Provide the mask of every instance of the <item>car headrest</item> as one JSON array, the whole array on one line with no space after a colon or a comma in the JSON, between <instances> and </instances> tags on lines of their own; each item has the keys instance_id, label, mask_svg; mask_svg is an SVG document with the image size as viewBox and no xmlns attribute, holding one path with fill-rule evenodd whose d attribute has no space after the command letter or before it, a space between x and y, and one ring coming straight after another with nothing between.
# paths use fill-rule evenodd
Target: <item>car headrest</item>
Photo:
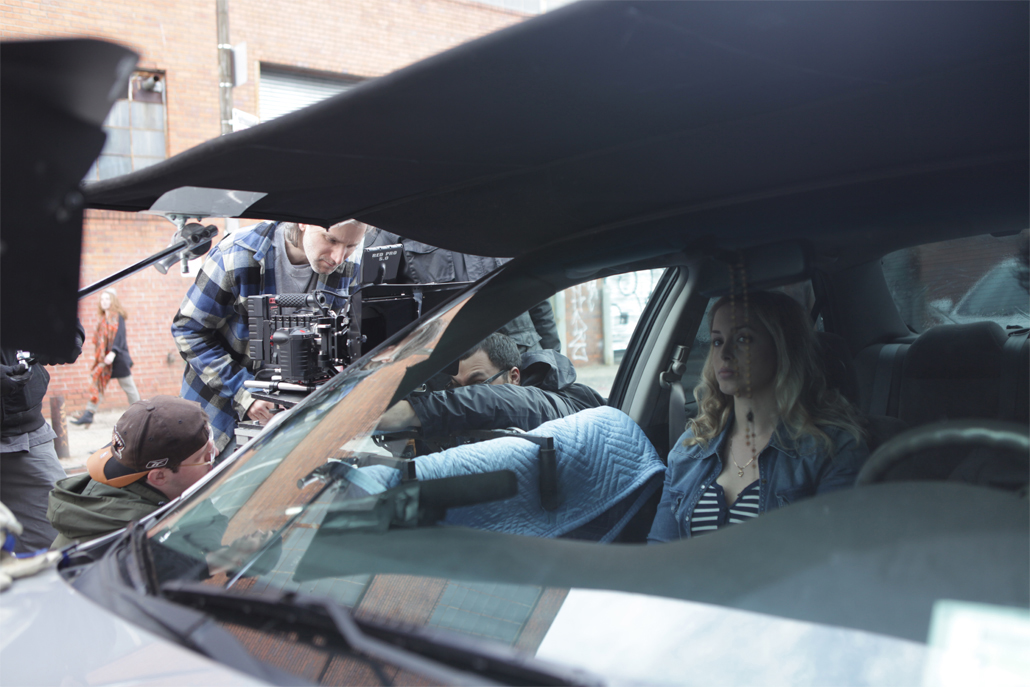
<instances>
[{"instance_id":1,"label":"car headrest","mask_svg":"<svg viewBox=\"0 0 1030 687\"><path fill-rule=\"evenodd\" d=\"M1007 337L1005 331L995 322L986 321L972 324L936 326L922 333L911 345L906 355L903 377L909 379L994 379L1001 376L1004 365L1003 351Z\"/></svg>"}]
</instances>

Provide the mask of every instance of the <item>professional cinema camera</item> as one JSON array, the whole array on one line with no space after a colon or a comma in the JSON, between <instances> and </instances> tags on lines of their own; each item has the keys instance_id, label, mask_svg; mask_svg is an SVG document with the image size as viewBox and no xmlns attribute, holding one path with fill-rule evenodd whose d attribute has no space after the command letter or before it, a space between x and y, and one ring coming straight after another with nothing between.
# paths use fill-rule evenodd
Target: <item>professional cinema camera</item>
<instances>
[{"instance_id":1,"label":"professional cinema camera","mask_svg":"<svg viewBox=\"0 0 1030 687\"><path fill-rule=\"evenodd\" d=\"M250 358L259 365L254 378L243 383L255 397L285 408L292 407L334 376L338 368L345 367L469 284L462 282L431 284L390 283L397 279L403 250L400 243L366 248L363 252L359 285L335 311L329 305L342 303L340 297L329 292L251 296L247 300ZM260 423L243 420L235 428L240 445L263 429Z\"/></svg>"},{"instance_id":2,"label":"professional cinema camera","mask_svg":"<svg viewBox=\"0 0 1030 687\"><path fill-rule=\"evenodd\" d=\"M309 391L335 374L337 365L345 366L360 354L360 333L351 326L350 303L339 313L329 309L327 296L322 291L311 294L286 294L250 296L247 300L249 324L249 352L251 359L263 362L263 371L272 375L272 381L262 382L261 388L276 390L282 384L290 385L283 388L299 391Z\"/></svg>"},{"instance_id":3,"label":"professional cinema camera","mask_svg":"<svg viewBox=\"0 0 1030 687\"><path fill-rule=\"evenodd\" d=\"M251 360L259 365L255 378L244 383L259 397L289 407L309 393L336 374L338 366L346 366L368 349L368 337L361 334L361 325L364 311L371 307L362 303L362 292L381 284L387 279L396 278L401 252L400 244L364 249L359 287L344 301L339 294L323 291L307 294L283 294L250 296L247 300L249 337L248 350ZM331 303L343 304L337 313L329 307ZM396 300L412 300L412 296L399 295ZM383 340L384 336L376 336L373 346ZM405 323L418 316L416 311Z\"/></svg>"}]
</instances>

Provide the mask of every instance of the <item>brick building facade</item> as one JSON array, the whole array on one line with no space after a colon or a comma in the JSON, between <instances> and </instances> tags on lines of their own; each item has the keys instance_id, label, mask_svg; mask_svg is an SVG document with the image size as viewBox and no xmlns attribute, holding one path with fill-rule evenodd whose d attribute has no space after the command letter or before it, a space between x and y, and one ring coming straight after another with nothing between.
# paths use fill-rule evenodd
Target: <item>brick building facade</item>
<instances>
[{"instance_id":1,"label":"brick building facade","mask_svg":"<svg viewBox=\"0 0 1030 687\"><path fill-rule=\"evenodd\" d=\"M350 0L327 4L313 0L229 0L230 43L247 43L248 81L233 90L234 107L261 117L259 93L262 69L272 67L322 75L333 74L359 79L375 78L423 58L523 20L527 15L487 4L463 0ZM1 0L0 40L14 40L73 36L98 38L121 43L141 55L136 69L162 79L165 108L165 156L172 156L220 134L217 32L214 0L182 0L173 3L133 0ZM128 314L127 331L137 384L144 397L159 393L178 394L183 365L170 334L169 324L194 275L182 276L174 266L166 276L149 267L115 285ZM81 285L86 286L165 247L175 228L166 220L112 212L88 211L84 227ZM88 376L94 349L87 339L83 357L74 365L51 368L50 393L64 395L68 413L82 409L88 398ZM97 322L97 294L80 302L80 316L89 336ZM116 383L109 386L106 408L124 407L127 401Z\"/></svg>"}]
</instances>

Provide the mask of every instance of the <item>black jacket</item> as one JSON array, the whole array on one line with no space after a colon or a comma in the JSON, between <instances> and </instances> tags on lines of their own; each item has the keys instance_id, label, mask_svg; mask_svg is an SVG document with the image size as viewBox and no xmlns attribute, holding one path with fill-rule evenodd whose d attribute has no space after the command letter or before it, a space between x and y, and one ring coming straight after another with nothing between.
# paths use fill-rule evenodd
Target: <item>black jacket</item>
<instances>
[{"instance_id":1,"label":"black jacket","mask_svg":"<svg viewBox=\"0 0 1030 687\"><path fill-rule=\"evenodd\" d=\"M590 387L575 383L576 375L574 367L568 358L552 350L541 350L524 353L522 359L522 385L478 385L412 395L408 399L420 421L425 437L440 436L471 429L501 429L515 427L528 431L548 421L569 415L584 409L606 405L606 400Z\"/></svg>"},{"instance_id":2,"label":"black jacket","mask_svg":"<svg viewBox=\"0 0 1030 687\"><path fill-rule=\"evenodd\" d=\"M45 422L42 412L42 402L48 388L49 374L42 365L33 364L25 371L19 371L16 352L3 350L0 368L0 393L2 393L2 407L0 407L0 435L8 437L31 432L43 426Z\"/></svg>"},{"instance_id":3,"label":"black jacket","mask_svg":"<svg viewBox=\"0 0 1030 687\"><path fill-rule=\"evenodd\" d=\"M116 356L112 366L112 378L123 378L131 375L131 368L134 364L129 354L127 345L126 326L124 318L119 314L118 329L116 335L111 345L110 351L115 352Z\"/></svg>"},{"instance_id":4,"label":"black jacket","mask_svg":"<svg viewBox=\"0 0 1030 687\"><path fill-rule=\"evenodd\" d=\"M373 227L366 235L365 246L369 247L399 243L403 246L402 280L409 283L423 284L462 281L475 281L508 262L511 258L495 258L458 253L402 237ZM543 301L507 324L499 330L513 339L521 352L549 349L560 351L560 342L552 308L548 301Z\"/></svg>"},{"instance_id":5,"label":"black jacket","mask_svg":"<svg viewBox=\"0 0 1030 687\"><path fill-rule=\"evenodd\" d=\"M41 356L25 371L21 371L17 358L17 352L12 350L0 350L0 436L10 437L29 433L43 426L45 422L42 412L42 403L47 390L50 377L43 364L65 364L74 362L80 355L85 336L81 323L77 322L75 343L70 359L49 358Z\"/></svg>"}]
</instances>

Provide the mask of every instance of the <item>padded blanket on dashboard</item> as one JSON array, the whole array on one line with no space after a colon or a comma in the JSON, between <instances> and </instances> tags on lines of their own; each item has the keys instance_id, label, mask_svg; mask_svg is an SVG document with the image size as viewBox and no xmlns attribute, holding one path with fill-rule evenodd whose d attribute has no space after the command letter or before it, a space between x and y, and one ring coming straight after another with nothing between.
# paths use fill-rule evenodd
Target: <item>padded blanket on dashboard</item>
<instances>
[{"instance_id":1,"label":"padded blanket on dashboard","mask_svg":"<svg viewBox=\"0 0 1030 687\"><path fill-rule=\"evenodd\" d=\"M417 477L422 480L507 469L516 472L519 493L511 499L449 510L445 523L540 537L557 537L568 534L589 523L594 523L595 540L612 541L660 485L665 468L652 445L635 422L619 410L607 406L586 410L542 425L528 434L554 437L559 489L559 508L550 512L542 509L539 492L538 447L533 443L513 437L464 445L416 458ZM399 484L399 473L393 469L374 466L361 470L389 487ZM616 515L598 524L593 521L610 512Z\"/></svg>"}]
</instances>

